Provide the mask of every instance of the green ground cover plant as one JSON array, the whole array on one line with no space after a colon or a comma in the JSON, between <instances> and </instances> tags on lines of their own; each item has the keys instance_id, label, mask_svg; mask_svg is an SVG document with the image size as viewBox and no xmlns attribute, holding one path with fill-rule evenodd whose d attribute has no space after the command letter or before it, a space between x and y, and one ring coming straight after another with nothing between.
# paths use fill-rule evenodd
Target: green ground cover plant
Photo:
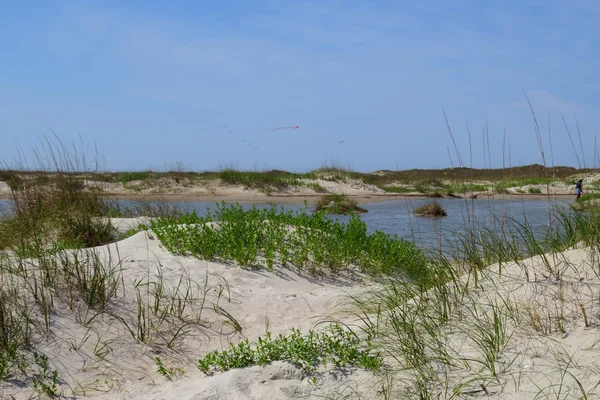
<instances>
[{"instance_id":1,"label":"green ground cover plant","mask_svg":"<svg viewBox=\"0 0 600 400\"><path fill-rule=\"evenodd\" d=\"M316 272L334 271L354 265L371 274L405 275L413 279L424 279L428 273L428 262L423 252L412 243L394 236L378 231L372 235L367 235L366 224L357 216L352 216L347 224L326 217L324 212L309 213L308 208L298 212L286 211L275 206L261 210L254 207L245 211L240 205L228 206L222 203L205 217L200 217L193 212L183 215L179 218L161 218L151 222L150 227L168 250L176 254L183 254L209 260L232 260L245 267L263 267L272 268L276 263Z\"/></svg>"},{"instance_id":2,"label":"green ground cover plant","mask_svg":"<svg viewBox=\"0 0 600 400\"><path fill-rule=\"evenodd\" d=\"M291 333L286 335L281 334L275 338L269 333L264 337L260 337L257 342L251 345L247 339L237 344L231 344L227 350L211 352L197 362L198 368L206 374L257 365L261 366L276 361L289 361L300 367L307 372L313 372L317 366L331 364L339 368L358 367L368 370L377 371L383 366L382 354L375 350L370 337L361 339L353 332L345 329L338 324L332 324L322 331L310 331L306 334L302 334L299 329L292 329Z\"/></svg>"}]
</instances>

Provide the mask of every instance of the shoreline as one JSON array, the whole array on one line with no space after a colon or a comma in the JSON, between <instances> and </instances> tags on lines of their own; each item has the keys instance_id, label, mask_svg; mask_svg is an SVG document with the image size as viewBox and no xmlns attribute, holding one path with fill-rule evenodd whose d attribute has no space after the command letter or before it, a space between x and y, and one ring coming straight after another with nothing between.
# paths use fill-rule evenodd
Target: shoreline
<instances>
[{"instance_id":1,"label":"shoreline","mask_svg":"<svg viewBox=\"0 0 600 400\"><path fill-rule=\"evenodd\" d=\"M305 202L312 205L316 204L322 197L332 193L320 194L276 194L268 195L261 193L236 193L208 195L203 194L160 193L152 194L142 193L138 194L130 193L103 193L102 197L109 199L138 201L147 200L162 200L172 202L214 202L260 204L282 204L301 205ZM346 194L347 197L361 204L375 204L388 201L401 200L425 200L430 199L434 201L438 199L463 200L499 200L512 199L533 200L546 199L567 201L574 200L575 196L570 194L499 194L495 195L479 194L475 198L455 197L450 196L436 197L419 194L374 194ZM0 193L0 200L12 200L12 196L7 193Z\"/></svg>"},{"instance_id":2,"label":"shoreline","mask_svg":"<svg viewBox=\"0 0 600 400\"><path fill-rule=\"evenodd\" d=\"M266 204L270 203L281 204L291 204L302 205L305 201L312 205L317 203L324 195L264 195L252 194L242 195L238 194L218 195L206 195L172 194L157 194L153 195L145 194L107 194L106 197L111 197L120 200L161 200L177 202L195 201L202 202L220 202L233 203ZM567 201L574 199L575 195L557 194L548 196L547 194L505 194L486 196L480 196L474 199L459 197L434 197L423 195L391 194L362 194L358 195L345 195L350 199L354 200L361 204L375 204L388 201L401 200L425 200L430 199L434 201L438 199L461 200L514 200L518 199L527 200L533 200L546 199Z\"/></svg>"}]
</instances>

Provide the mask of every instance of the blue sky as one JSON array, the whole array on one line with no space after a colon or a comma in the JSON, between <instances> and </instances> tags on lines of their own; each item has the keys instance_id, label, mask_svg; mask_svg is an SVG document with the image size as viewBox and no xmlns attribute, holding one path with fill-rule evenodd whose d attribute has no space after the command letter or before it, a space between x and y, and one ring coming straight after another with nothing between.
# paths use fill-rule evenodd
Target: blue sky
<instances>
[{"instance_id":1,"label":"blue sky","mask_svg":"<svg viewBox=\"0 0 600 400\"><path fill-rule=\"evenodd\" d=\"M428 1L346 1L238 0L165 2L161 1L0 1L0 159L7 163L16 156L19 145L25 153L53 130L66 142L82 140L103 155L106 170L170 169L178 162L194 170L214 170L230 166L250 170L277 169L304 171L332 164L362 171L383 169L442 168L459 164L444 118L444 109L466 166L480 167L542 163L528 97L536 111L548 164L579 166L561 117L561 112L580 152L576 124L578 120L587 167L594 164L594 139L600 124L600 4L596 1ZM491 157L483 156L483 130L487 123ZM299 125L300 129L272 131L265 128ZM472 138L472 162L469 154L468 125ZM503 158L504 130L507 143Z\"/></svg>"}]
</instances>

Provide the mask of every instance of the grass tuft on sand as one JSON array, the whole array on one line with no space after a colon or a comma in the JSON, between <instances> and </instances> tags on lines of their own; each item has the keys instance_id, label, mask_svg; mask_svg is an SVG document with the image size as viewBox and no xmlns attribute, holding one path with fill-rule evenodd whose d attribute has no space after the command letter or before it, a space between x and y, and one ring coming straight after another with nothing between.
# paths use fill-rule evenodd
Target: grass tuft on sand
<instances>
[{"instance_id":1,"label":"grass tuft on sand","mask_svg":"<svg viewBox=\"0 0 600 400\"><path fill-rule=\"evenodd\" d=\"M424 204L415 208L414 213L415 216L424 217L443 217L447 216L447 213L439 203L435 202L428 202Z\"/></svg>"}]
</instances>

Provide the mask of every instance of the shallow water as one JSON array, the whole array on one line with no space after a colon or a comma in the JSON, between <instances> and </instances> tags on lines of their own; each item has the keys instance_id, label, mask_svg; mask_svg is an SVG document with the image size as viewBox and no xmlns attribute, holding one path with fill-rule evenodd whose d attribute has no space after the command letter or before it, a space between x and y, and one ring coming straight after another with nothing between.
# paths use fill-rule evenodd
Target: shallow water
<instances>
[{"instance_id":1,"label":"shallow water","mask_svg":"<svg viewBox=\"0 0 600 400\"><path fill-rule=\"evenodd\" d=\"M443 218L436 218L414 217L413 212L414 208L432 199L421 199L417 200L405 199L371 204L360 205L369 211L360 215L361 219L367 224L367 233L373 233L377 230L390 234L395 234L402 238L413 241L423 248L438 248L454 232L463 230L465 226L472 225L475 220L475 226L483 226L492 228L499 225L503 219L511 218L521 222L527 222L532 229L540 235L544 232L549 220L549 212L552 207L567 206L567 202L560 201L551 203L547 200L525 200L517 199L503 200L481 199L474 200L454 199L435 199L447 212L448 216ZM206 215L208 209L214 209L217 205L213 202L173 202L180 208L186 210L194 210L200 215ZM287 210L293 210L298 211L304 209L304 205L277 205ZM269 208L269 204L241 204L245 209L254 206L258 208ZM344 222L349 220L350 216L340 216L332 215L329 217ZM132 202L123 201L124 206Z\"/></svg>"},{"instance_id":2,"label":"shallow water","mask_svg":"<svg viewBox=\"0 0 600 400\"><path fill-rule=\"evenodd\" d=\"M505 200L481 199L472 200L456 199L435 199L447 211L448 217L434 219L414 216L413 209L432 199L404 199L378 203L361 205L369 211L361 215L361 219L367 224L369 234L379 230L389 234L395 234L402 238L413 241L423 248L439 248L447 238L452 238L452 232L460 231L475 221L477 226L493 227L499 225L503 219L512 218L521 222L526 222L540 235L544 232L549 220L549 212L552 207L568 206L567 202L561 201L509 199ZM216 208L215 202L172 202L183 210L194 210L200 215L206 215L207 211ZM284 209L298 211L304 209L304 205L278 205ZM8 200L0 200L0 216L10 203ZM344 222L349 220L349 216L329 216ZM135 203L127 200L121 200L120 204L126 207ZM256 208L268 208L269 204L256 204ZM241 204L245 208L252 208L251 204Z\"/></svg>"}]
</instances>

